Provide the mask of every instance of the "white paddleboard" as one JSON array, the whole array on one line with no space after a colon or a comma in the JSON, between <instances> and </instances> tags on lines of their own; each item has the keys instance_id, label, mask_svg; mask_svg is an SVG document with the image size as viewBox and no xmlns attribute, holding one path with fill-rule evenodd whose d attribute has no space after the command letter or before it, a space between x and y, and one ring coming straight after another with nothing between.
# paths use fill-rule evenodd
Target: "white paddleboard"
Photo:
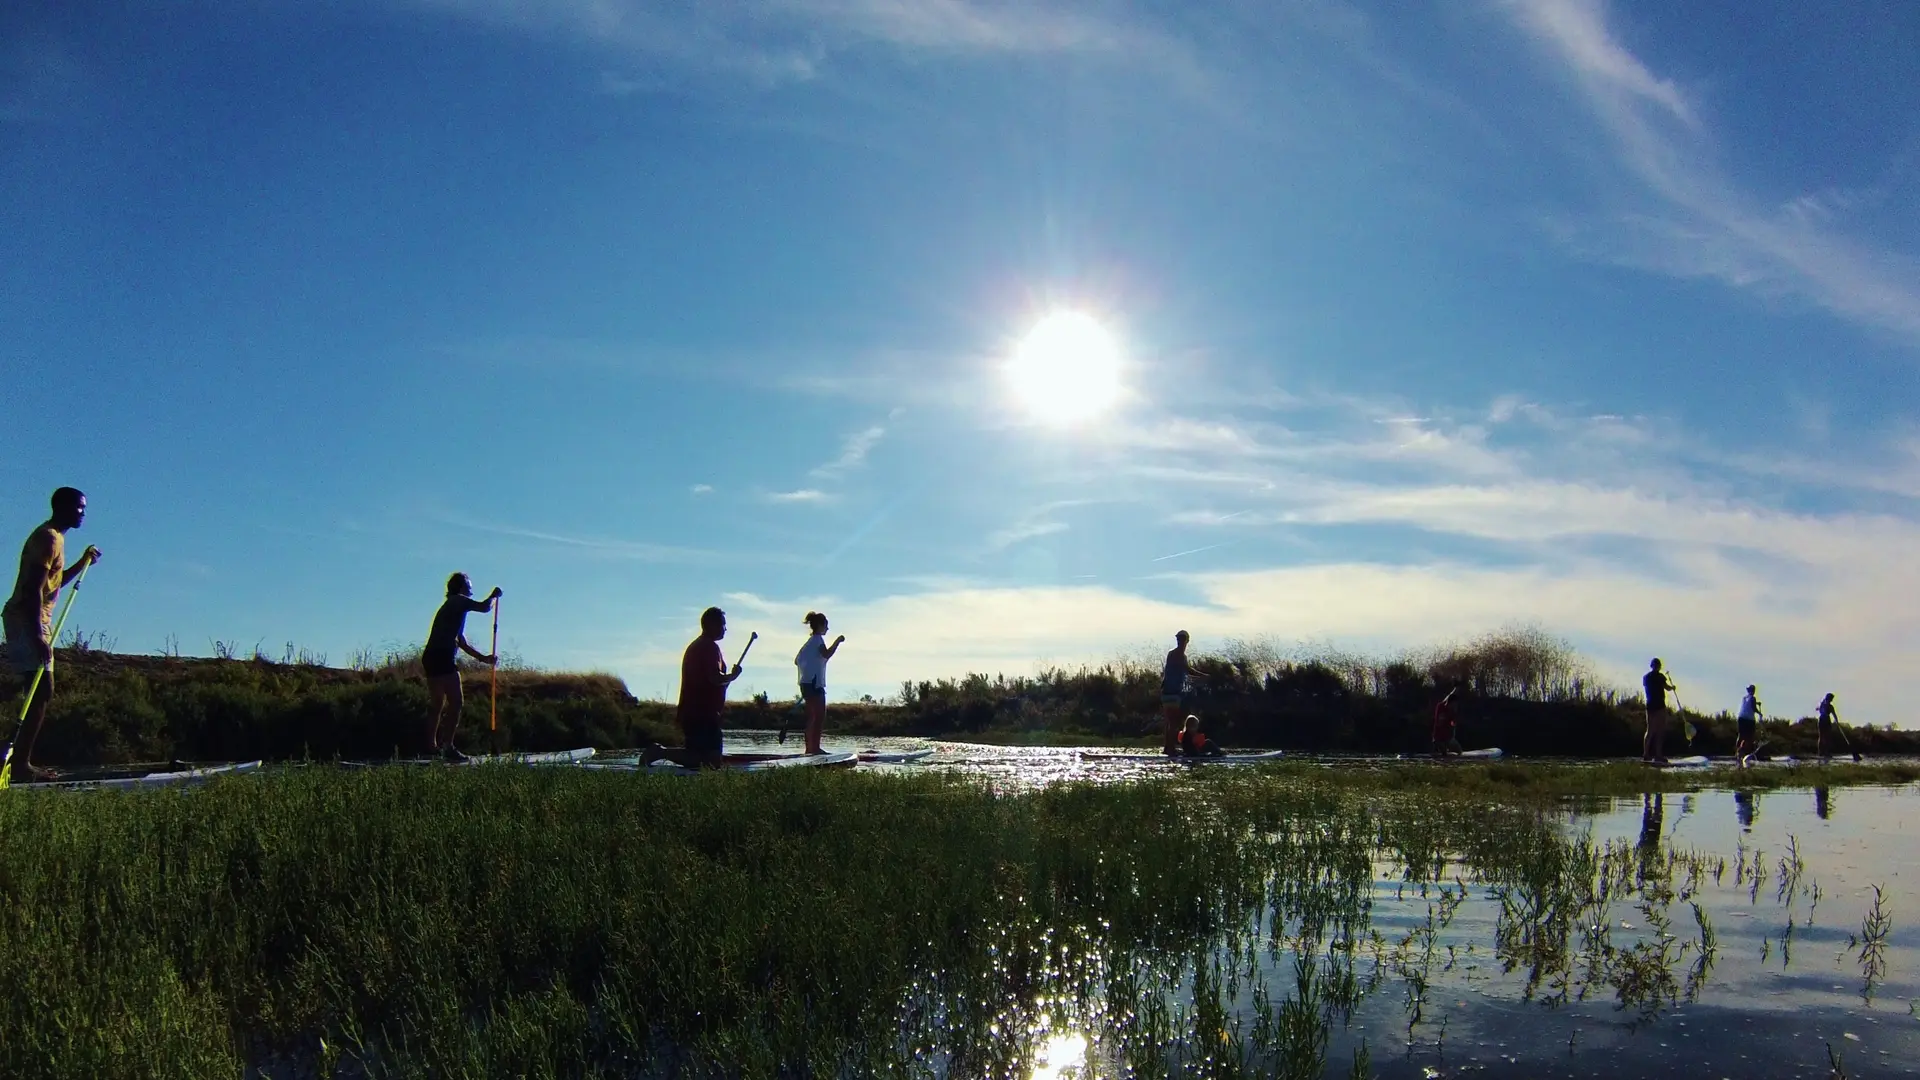
<instances>
[{"instance_id":1,"label":"white paddleboard","mask_svg":"<svg viewBox=\"0 0 1920 1080\"><path fill-rule=\"evenodd\" d=\"M1265 752L1227 753L1222 755L1191 757L1183 755L1167 759L1184 764L1243 764L1275 761L1284 757L1284 751L1274 750Z\"/></svg>"},{"instance_id":2,"label":"white paddleboard","mask_svg":"<svg viewBox=\"0 0 1920 1080\"><path fill-rule=\"evenodd\" d=\"M869 750L857 752L857 760L863 764L908 764L918 762L935 753L931 748L902 751L887 751Z\"/></svg>"},{"instance_id":3,"label":"white paddleboard","mask_svg":"<svg viewBox=\"0 0 1920 1080\"><path fill-rule=\"evenodd\" d=\"M756 772L787 768L827 768L853 766L858 760L855 754L842 752L817 755L729 754L724 757L723 769L742 772ZM692 775L702 770L690 769L669 760L661 759L645 765L634 762L582 763L580 768L607 771L643 771L657 773Z\"/></svg>"},{"instance_id":4,"label":"white paddleboard","mask_svg":"<svg viewBox=\"0 0 1920 1080\"><path fill-rule=\"evenodd\" d=\"M128 790L200 783L217 776L242 774L259 769L263 765L260 760L250 762L212 766L193 769L150 773L140 776L22 785L18 786L36 789L78 790Z\"/></svg>"},{"instance_id":5,"label":"white paddleboard","mask_svg":"<svg viewBox=\"0 0 1920 1080\"><path fill-rule=\"evenodd\" d=\"M1500 748L1485 748L1461 752L1457 757L1464 759L1495 759L1504 756L1504 751Z\"/></svg>"},{"instance_id":6,"label":"white paddleboard","mask_svg":"<svg viewBox=\"0 0 1920 1080\"><path fill-rule=\"evenodd\" d=\"M1698 768L1710 766L1711 762L1706 756L1697 755L1670 759L1665 767L1678 768Z\"/></svg>"},{"instance_id":7,"label":"white paddleboard","mask_svg":"<svg viewBox=\"0 0 1920 1080\"><path fill-rule=\"evenodd\" d=\"M469 764L527 764L532 765L577 764L593 757L596 752L591 746L564 751L512 753L474 756L469 759Z\"/></svg>"}]
</instances>

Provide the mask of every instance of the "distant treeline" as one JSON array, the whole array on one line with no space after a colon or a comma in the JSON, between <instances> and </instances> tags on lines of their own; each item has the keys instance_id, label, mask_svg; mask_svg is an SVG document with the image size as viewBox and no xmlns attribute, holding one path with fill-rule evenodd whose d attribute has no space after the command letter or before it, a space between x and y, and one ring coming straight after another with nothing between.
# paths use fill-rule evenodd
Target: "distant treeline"
<instances>
[{"instance_id":1,"label":"distant treeline","mask_svg":"<svg viewBox=\"0 0 1920 1080\"><path fill-rule=\"evenodd\" d=\"M1420 753L1427 749L1432 706L1445 687L1459 685L1460 740L1469 747L1497 746L1523 756L1626 756L1639 754L1643 701L1599 684L1570 644L1535 629L1514 629L1458 646L1380 660L1331 650L1291 655L1255 643L1230 643L1219 655L1195 657L1194 667L1207 673L1187 702L1219 741L1234 746L1359 753ZM281 660L227 650L216 658L123 655L90 648L85 641L57 653L58 692L36 756L45 764L92 765L171 760L381 759L423 753L426 692L411 650L356 655L352 668L329 667L290 648ZM984 676L905 683L894 701L831 704L828 732L1033 743L1158 743L1160 675L1157 660L1142 659L1073 670L1050 669L1030 677ZM470 672L460 744L471 753L497 749L625 748L678 740L671 703L639 701L612 675L543 672L515 665L499 672L499 731L488 731L487 671ZM1698 728L1692 744L1670 735L1669 753L1728 754L1733 749L1734 720L1726 713L1684 716ZM799 722L797 703L762 697L729 705L729 727L770 729ZM1805 756L1815 749L1812 719L1763 723L1764 752ZM1854 747L1866 753L1920 754L1920 731L1849 728Z\"/></svg>"}]
</instances>

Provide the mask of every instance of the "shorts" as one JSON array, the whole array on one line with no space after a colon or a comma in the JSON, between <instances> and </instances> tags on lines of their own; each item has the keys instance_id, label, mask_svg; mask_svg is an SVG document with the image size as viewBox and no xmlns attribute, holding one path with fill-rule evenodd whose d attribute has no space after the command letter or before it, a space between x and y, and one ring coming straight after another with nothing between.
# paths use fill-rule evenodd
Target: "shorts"
<instances>
[{"instance_id":1,"label":"shorts","mask_svg":"<svg viewBox=\"0 0 1920 1080\"><path fill-rule=\"evenodd\" d=\"M690 721L682 724L685 749L696 756L703 758L717 758L723 755L723 737L718 717L710 720Z\"/></svg>"},{"instance_id":2,"label":"shorts","mask_svg":"<svg viewBox=\"0 0 1920 1080\"><path fill-rule=\"evenodd\" d=\"M1755 738L1757 727L1756 721L1749 719L1737 720L1737 735L1741 740L1751 741Z\"/></svg>"},{"instance_id":3,"label":"shorts","mask_svg":"<svg viewBox=\"0 0 1920 1080\"><path fill-rule=\"evenodd\" d=\"M1164 706L1173 706L1178 707L1182 705L1184 700L1183 695L1177 694L1167 694L1163 693L1161 696L1161 704Z\"/></svg>"},{"instance_id":4,"label":"shorts","mask_svg":"<svg viewBox=\"0 0 1920 1080\"><path fill-rule=\"evenodd\" d=\"M427 678L432 679L458 674L458 668L455 658L451 654L445 655L422 653L421 664Z\"/></svg>"},{"instance_id":5,"label":"shorts","mask_svg":"<svg viewBox=\"0 0 1920 1080\"><path fill-rule=\"evenodd\" d=\"M1649 707L1646 711L1646 722L1650 730L1664 732L1667 726L1669 714L1667 710L1663 708L1657 709Z\"/></svg>"},{"instance_id":6,"label":"shorts","mask_svg":"<svg viewBox=\"0 0 1920 1080\"><path fill-rule=\"evenodd\" d=\"M40 638L40 627L29 623L21 624L8 617L4 623L6 630L6 649L0 660L13 675L23 675L31 677L35 671L40 671L40 659L33 648Z\"/></svg>"},{"instance_id":7,"label":"shorts","mask_svg":"<svg viewBox=\"0 0 1920 1080\"><path fill-rule=\"evenodd\" d=\"M799 688L802 701L808 704L818 704L824 706L826 702L826 691L824 686L802 683Z\"/></svg>"},{"instance_id":8,"label":"shorts","mask_svg":"<svg viewBox=\"0 0 1920 1080\"><path fill-rule=\"evenodd\" d=\"M8 632L4 648L4 656L0 657L0 661L9 672L28 678L42 666L32 643L38 639Z\"/></svg>"}]
</instances>

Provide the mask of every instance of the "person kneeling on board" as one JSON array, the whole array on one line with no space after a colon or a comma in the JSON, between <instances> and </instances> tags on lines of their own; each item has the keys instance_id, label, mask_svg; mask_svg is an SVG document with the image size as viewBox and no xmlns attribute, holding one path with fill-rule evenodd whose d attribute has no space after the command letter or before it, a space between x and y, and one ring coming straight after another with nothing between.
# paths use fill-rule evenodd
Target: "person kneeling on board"
<instances>
[{"instance_id":1,"label":"person kneeling on board","mask_svg":"<svg viewBox=\"0 0 1920 1080\"><path fill-rule=\"evenodd\" d=\"M1176 745L1180 754L1189 757L1216 757L1224 755L1224 749L1207 738L1201 730L1201 722L1196 715L1188 715L1185 720L1185 724L1176 737Z\"/></svg>"},{"instance_id":2,"label":"person kneeling on board","mask_svg":"<svg viewBox=\"0 0 1920 1080\"><path fill-rule=\"evenodd\" d=\"M727 687L742 675L739 662L728 668L719 642L726 636L726 615L720 608L710 607L701 614L701 634L684 650L676 718L684 740L684 748L669 748L652 743L640 759L643 765L663 758L687 768L722 767L724 754L721 724L724 712Z\"/></svg>"}]
</instances>

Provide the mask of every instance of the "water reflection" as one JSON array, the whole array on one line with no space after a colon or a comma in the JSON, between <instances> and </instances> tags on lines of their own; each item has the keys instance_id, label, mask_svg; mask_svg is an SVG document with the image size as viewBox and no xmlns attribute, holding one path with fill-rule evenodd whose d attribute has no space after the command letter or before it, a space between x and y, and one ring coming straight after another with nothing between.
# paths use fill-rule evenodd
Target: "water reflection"
<instances>
[{"instance_id":1,"label":"water reflection","mask_svg":"<svg viewBox=\"0 0 1920 1080\"><path fill-rule=\"evenodd\" d=\"M1822 821L1829 820L1831 816L1831 806L1829 789L1825 787L1816 787L1814 791L1815 807L1815 814Z\"/></svg>"},{"instance_id":2,"label":"water reflection","mask_svg":"<svg viewBox=\"0 0 1920 1080\"><path fill-rule=\"evenodd\" d=\"M1036 1054L1035 1066L1031 1075L1032 1080L1063 1080L1067 1077L1077 1075L1086 1063L1088 1043L1084 1035L1069 1032L1051 1035L1042 1043Z\"/></svg>"},{"instance_id":3,"label":"water reflection","mask_svg":"<svg viewBox=\"0 0 1920 1080\"><path fill-rule=\"evenodd\" d=\"M1664 805L1663 794L1642 795L1642 820L1638 845L1644 852L1658 849L1663 833Z\"/></svg>"},{"instance_id":4,"label":"water reflection","mask_svg":"<svg viewBox=\"0 0 1920 1080\"><path fill-rule=\"evenodd\" d=\"M1803 837L1759 834L1755 793L1707 792L1701 799L1734 801L1737 844L1718 851L1674 843L1663 795L1641 797L1638 811L1571 820L1501 807L1447 805L1417 798L1373 804L1331 793L1263 792L1259 801L1212 803L1230 783L1196 784L1182 817L1207 855L1201 864L1118 878L1095 906L1110 918L1062 925L1064 910L1007 926L979 979L948 973L916 1041L949 1049L930 1076L1060 1080L1070 1076L1211 1077L1374 1075L1606 1076L1692 1069L1702 1075L1805 1075L1828 1066L1825 1043L1833 1040L1853 1077L1901 1075L1920 1059L1920 1029L1904 1012L1919 992L1920 934L1895 935L1884 919L1868 945L1858 929L1892 904L1875 891L1822 885L1824 851ZM1029 1031L1024 1059L998 1057L996 1034ZM1092 901L1091 881L1053 886ZM1816 792L1815 814L1774 814L1809 825L1826 803ZM1163 890L1182 876L1190 892ZM968 1033L992 1017L984 1039Z\"/></svg>"}]
</instances>

